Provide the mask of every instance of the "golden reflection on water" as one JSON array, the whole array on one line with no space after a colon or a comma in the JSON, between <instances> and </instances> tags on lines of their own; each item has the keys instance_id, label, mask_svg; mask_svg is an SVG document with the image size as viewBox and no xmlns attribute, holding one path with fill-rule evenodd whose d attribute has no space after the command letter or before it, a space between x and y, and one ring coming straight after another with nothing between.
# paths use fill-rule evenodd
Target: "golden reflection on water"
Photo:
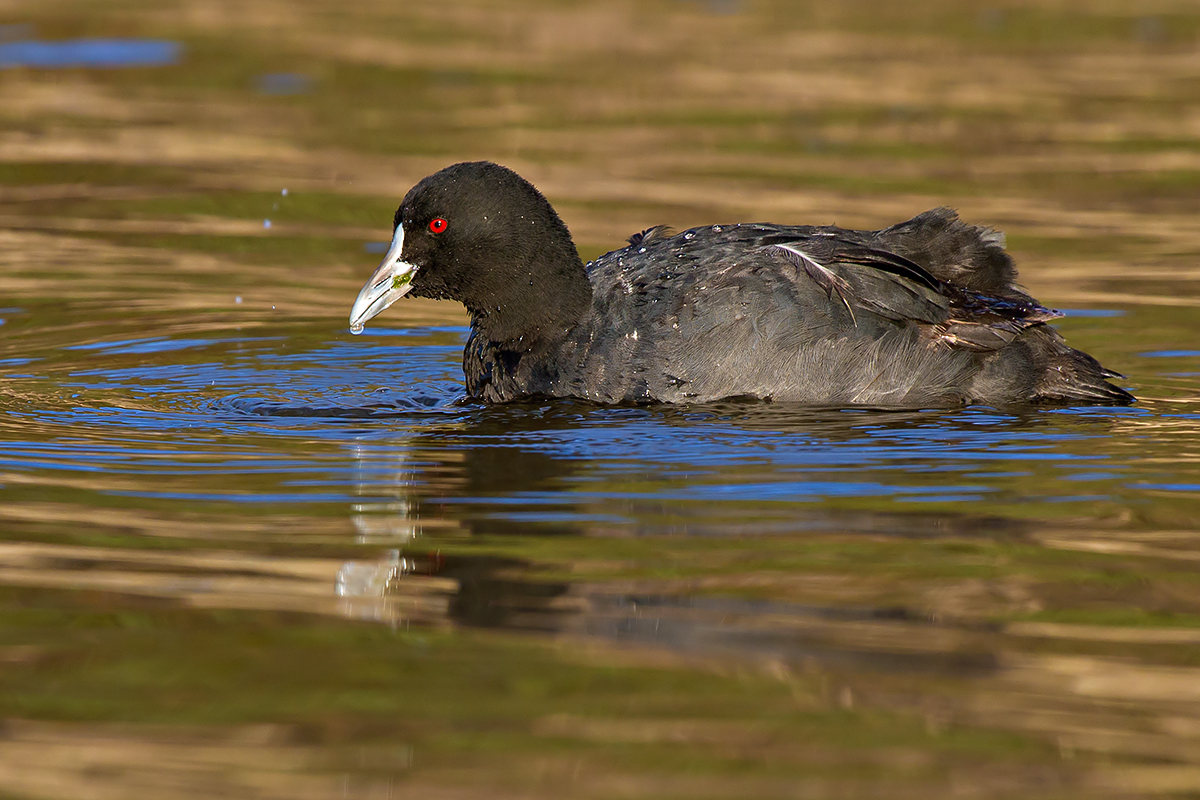
<instances>
[{"instance_id":1,"label":"golden reflection on water","mask_svg":"<svg viewBox=\"0 0 1200 800\"><path fill-rule=\"evenodd\" d=\"M1189 3L954 4L684 2L238 3L209 0L100 7L72 2L8 4L9 18L32 25L29 36L144 35L184 41L181 66L111 71L0 69L0 306L20 308L0 328L4 441L44 443L48 456L0 465L0 583L10 615L47 614L0 630L5 723L0 731L0 791L18 797L525 797L1144 796L1200 794L1200 536L1195 531L1197 433L1194 359L1177 368L1144 353L1194 350L1200 250L1200 119L1194 94L1200 17ZM263 430L135 431L71 418L74 412L221 416L220 392L166 398L128 386L80 389L81 374L218 361L231 365L246 341L279 358L343 336L347 310L406 187L449 161L492 157L528 175L556 204L588 257L651 225L767 220L880 227L942 203L1009 233L1025 285L1048 304L1125 311L1126 317L1066 320L1067 336L1133 378L1145 412L1105 420L1088 464L1127 469L1121 497L1058 511L1016 478L1002 501L902 513L866 505L811 509L808 531L772 507L667 503L637 493L682 479L643 474L620 501L570 498L571 536L488 534L487 518L446 501L508 497L470 464L473 444L448 430L330 453L322 442ZM254 473L266 440L279 457L306 455L352 471L354 502L299 505L308 487ZM156 360L144 350L100 352L67 347L208 337L218 351ZM464 313L452 304L409 300L392 310L394 327L462 326ZM158 474L74 457L126 445L172 465ZM312 81L306 94L270 98L253 89L260 74L296 72ZM172 679L211 654L165 644L182 630L217 652L202 675ZM566 493L583 469L543 458L558 483L525 491ZM838 426L806 421L794 432L838 443ZM273 491L288 495L263 509L235 502ZM149 500L206 489L225 500ZM379 686L360 682L404 660ZM328 643L295 653L293 637ZM405 647L369 637L393 631Z\"/></svg>"},{"instance_id":2,"label":"golden reflection on water","mask_svg":"<svg viewBox=\"0 0 1200 800\"><path fill-rule=\"evenodd\" d=\"M9 719L5 726L5 744L0 753L0 778L6 790L27 797L124 798L135 792L148 792L163 798L204 798L224 796L267 798L395 798L394 779L330 773L328 749L303 743L297 732L287 726L269 724L226 728L210 726L140 725L113 723L67 723ZM362 748L353 753L357 766L402 773L412 762L412 748L396 745L379 748Z\"/></svg>"}]
</instances>

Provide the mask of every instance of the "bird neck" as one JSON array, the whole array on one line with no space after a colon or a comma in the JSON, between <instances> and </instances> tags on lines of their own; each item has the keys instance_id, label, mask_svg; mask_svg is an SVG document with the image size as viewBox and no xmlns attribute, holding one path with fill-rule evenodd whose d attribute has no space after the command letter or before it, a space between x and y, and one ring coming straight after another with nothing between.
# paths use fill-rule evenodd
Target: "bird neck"
<instances>
[{"instance_id":1,"label":"bird neck","mask_svg":"<svg viewBox=\"0 0 1200 800\"><path fill-rule=\"evenodd\" d=\"M582 319L592 302L592 289L583 264L573 244L568 240L565 245L541 252L527 261L525 268L488 288L486 303L468 303L473 328L489 340L506 349L520 351L529 350L561 340Z\"/></svg>"}]
</instances>

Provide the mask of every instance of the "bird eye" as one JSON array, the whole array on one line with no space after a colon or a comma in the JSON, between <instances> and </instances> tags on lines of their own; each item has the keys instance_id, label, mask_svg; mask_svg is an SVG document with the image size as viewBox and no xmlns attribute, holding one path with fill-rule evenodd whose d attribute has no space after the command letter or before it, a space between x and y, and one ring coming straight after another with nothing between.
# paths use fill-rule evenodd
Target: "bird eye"
<instances>
[{"instance_id":1,"label":"bird eye","mask_svg":"<svg viewBox=\"0 0 1200 800\"><path fill-rule=\"evenodd\" d=\"M429 224L429 230L436 234L439 234L445 231L448 226L447 220L439 217L432 220Z\"/></svg>"}]
</instances>

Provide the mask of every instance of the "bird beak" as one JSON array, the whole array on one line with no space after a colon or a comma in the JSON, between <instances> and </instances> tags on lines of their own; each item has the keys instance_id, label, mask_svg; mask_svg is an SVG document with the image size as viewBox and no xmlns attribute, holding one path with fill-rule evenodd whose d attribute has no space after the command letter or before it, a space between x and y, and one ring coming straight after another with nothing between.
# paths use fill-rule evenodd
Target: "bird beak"
<instances>
[{"instance_id":1,"label":"bird beak","mask_svg":"<svg viewBox=\"0 0 1200 800\"><path fill-rule=\"evenodd\" d=\"M382 262L360 292L353 305L349 318L351 333L361 333L365 323L383 311L411 290L411 281L417 267L401 259L404 235L403 226L397 226L391 245Z\"/></svg>"}]
</instances>

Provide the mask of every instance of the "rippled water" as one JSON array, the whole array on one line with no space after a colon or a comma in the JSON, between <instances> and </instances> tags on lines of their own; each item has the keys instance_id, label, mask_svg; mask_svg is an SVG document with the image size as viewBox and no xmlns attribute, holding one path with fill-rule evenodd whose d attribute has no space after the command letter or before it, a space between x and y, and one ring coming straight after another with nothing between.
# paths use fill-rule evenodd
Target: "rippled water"
<instances>
[{"instance_id":1,"label":"rippled water","mask_svg":"<svg viewBox=\"0 0 1200 800\"><path fill-rule=\"evenodd\" d=\"M343 330L317 342L217 329L203 335L93 338L6 359L6 464L21 471L155 478L150 485L118 493L161 500L331 504L352 502L373 483L370 455L413 462L399 487L475 533L488 533L518 523L528 531L589 532L594 526L631 533L759 533L854 527L888 532L908 514L983 514L1050 519L1072 516L1099 520L1150 505L1158 495L1186 497L1198 487L1196 474L1171 456L1195 442L1187 423L1198 418L1189 405L1149 399L1131 408L1047 408L893 412L819 410L751 402L699 407L599 407L567 402L488 408L463 399L460 362L466 331L463 327L375 328L367 338L351 339ZM1168 350L1129 355L1144 384L1171 378L1174 390L1196 391L1195 352ZM5 322L19 322L26 341L40 339L36 321L20 309L7 309ZM1114 338L1140 314L1101 318ZM853 522L857 510L885 516L886 522ZM241 485L246 473L258 476L253 490ZM55 379L38 374L52 364Z\"/></svg>"},{"instance_id":2,"label":"rippled water","mask_svg":"<svg viewBox=\"0 0 1200 800\"><path fill-rule=\"evenodd\" d=\"M1191 796L1200 790L1200 317L1192 55L1200 20L1188 9L1159 13L1003 4L985 14L933 2L852 14L830 7L508 3L350 8L319 3L255 10L185 2L177 9L27 5L0 38L72 43L80 33L175 46L150 69L22 68L0 73L0 566L0 794L16 797L738 797L1000 797ZM942 202L958 204L967 220L1004 227L1031 293L1068 314L1057 324L1069 341L1121 372L1140 402L1128 408L1046 407L887 412L735 402L693 407L599 407L570 401L487 407L462 400L462 308L405 298L355 338L345 319L407 185L453 159L504 160L534 178L564 215L588 259L652 224L693 225L752 220L880 227Z\"/></svg>"},{"instance_id":3,"label":"rippled water","mask_svg":"<svg viewBox=\"0 0 1200 800\"><path fill-rule=\"evenodd\" d=\"M1003 762L1012 744L973 741L982 729L1034 737L1023 746L1074 754L1112 747L1086 730L1102 723L1124 731L1119 753L1181 745L1145 728L1187 725L1168 699L1194 703L1200 598L1195 593L1199 354L1185 347L1199 318L1188 312L1166 328L1132 283L1125 308L1072 311L1060 325L1073 344L1103 350L1143 400L1129 408L983 408L899 412L817 410L746 401L694 407L599 407L567 401L488 407L463 400L460 361L466 330L460 323L406 324L405 303L391 312L392 324L353 338L340 320L352 290L317 317L234 300L225 310L137 308L138 296L156 291L157 279L127 284L106 302L70 288L52 300L34 290L0 313L4 340L0 430L0 577L16 620L0 653L28 668L7 685L9 714L22 718L170 721L181 753L193 753L198 729L234 768L238 724L283 724L283 755L256 744L273 782L292 774L296 724L324 731L342 714L384 732L378 713L397 704L425 722L386 733L389 775L441 781L413 767L414 752L447 764L470 757L429 731L449 725L469 742L477 724L506 728L500 751L539 754L549 741L593 742L592 759L631 738L653 748L730 747L778 711L764 682L801 698L802 717L771 722L789 747L847 724L820 715L865 708L843 757L865 760L879 781L898 769L877 759L889 747L914 747L908 717L919 720L918 751L957 775L960 749ZM589 687L612 655L576 659L468 636L482 629L608 649L628 661L629 648L769 670L741 688L739 723L711 709L708 689L683 690L662 710L593 717L598 690L549 690L563 669ZM159 734L132 728L14 728L16 740L73 752L75 737L109 743L126 771ZM337 627L277 617L176 618L180 608L310 615L417 636L385 643L340 644ZM416 675L412 657L425 652L447 672L428 689L436 704L415 711L402 685L361 685L384 661L400 659L399 675ZM244 694L295 657L294 635L311 639L302 660L355 659L345 673L293 666L277 685ZM319 757L374 792L375 781L326 741ZM520 714L502 710L526 671L540 675ZM635 676L623 696L653 708L663 688ZM899 715L875 745L862 740L878 713ZM1022 761L1019 793L1038 781L1037 755ZM351 685L378 697L362 708L339 698ZM179 772L200 796L224 783ZM12 264L8 274L36 285L40 268ZM294 692L330 698L298 713ZM21 765L22 786L36 786L42 768ZM459 630L430 650L424 632ZM247 636L267 661L245 663ZM1150 319L1159 339L1147 345L1139 333ZM246 281L237 271L218 276L218 285Z\"/></svg>"},{"instance_id":4,"label":"rippled water","mask_svg":"<svg viewBox=\"0 0 1200 800\"><path fill-rule=\"evenodd\" d=\"M1029 731L1064 752L1104 746L1075 731L1119 713L1131 738L1196 671L1195 518L1200 381L1196 352L1182 348L1198 319L1189 315L1150 348L1121 346L1155 311L1133 302L1118 315L1099 309L1061 323L1073 343L1102 342L1144 400L1130 408L1048 408L891 412L812 410L765 403L609 408L566 402L486 407L463 401L459 363L466 330L456 324L376 328L357 338L328 318L272 320L265 307L215 320L205 311L132 313L113 320L84 298L6 308L0 431L1 582L20 589L5 602L41 619L8 632L10 658L57 666L10 685L9 708L19 718L167 719L176 725L212 717L172 700L171 686L255 686L258 667L242 666L223 679L222 659L245 660L238 642L254 636L267 659L295 659L280 633L312 625L252 618L179 623L170 607L298 612L409 631L493 629L671 653L677 658L775 664L810 705L916 715L928 731L949 725ZM588 689L567 703L538 688L526 705L536 741L694 741L637 711L635 729L591 729ZM361 664L337 679L303 669L252 702L238 690L214 701L218 721L298 721L289 692L339 693ZM517 690L481 684L474 669L433 690L441 704L416 714L435 727ZM1053 688L1081 670L1106 675L1136 652L1181 673L1175 685L1143 673L1101 692ZM119 741L124 765L147 745L136 730L38 728L24 739ZM176 674L194 643L148 645L197 624L211 653L192 676L169 680L140 674ZM386 658L375 645L338 645L327 629L307 659ZM453 763L455 747L405 727L401 746ZM683 693L664 714L707 718L709 689ZM546 671L546 653L507 654L509 675ZM832 723L808 717L774 736L822 736ZM118 616L117 636L78 620L99 611ZM638 680L623 692L653 705L657 689ZM708 735L723 748L741 735L727 721ZM69 646L51 629L83 625L83 639ZM757 726L769 713L756 698L740 701ZM1073 721L1048 723L1036 714L1049 703ZM980 697L998 693L1006 712L981 710ZM439 644L435 660L460 659L452 640ZM129 703L125 692L147 686L153 700ZM937 732L925 747L965 747ZM52 600L34 590L68 591L75 600ZM897 722L896 745L912 736Z\"/></svg>"}]
</instances>

